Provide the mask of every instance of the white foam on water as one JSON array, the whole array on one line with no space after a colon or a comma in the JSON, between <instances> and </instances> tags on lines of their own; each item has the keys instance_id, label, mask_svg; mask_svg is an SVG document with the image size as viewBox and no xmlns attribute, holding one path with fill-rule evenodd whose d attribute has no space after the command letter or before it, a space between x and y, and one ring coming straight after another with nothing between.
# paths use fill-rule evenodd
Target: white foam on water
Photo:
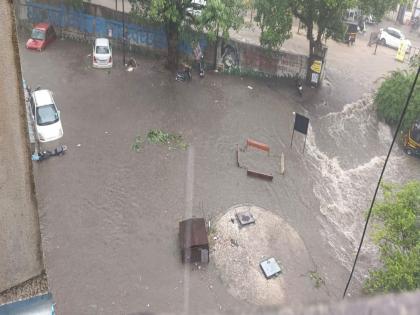
<instances>
[{"instance_id":1,"label":"white foam on water","mask_svg":"<svg viewBox=\"0 0 420 315\"><path fill-rule=\"evenodd\" d=\"M349 128L358 130L358 136L366 137L370 128L376 124L376 116L372 99L371 94L366 94L359 100L353 103L346 104L341 112L333 112L328 114L321 118L325 123L328 133L335 141L336 145L340 145L340 142L343 136L348 136L348 130ZM357 120L357 125L353 124Z\"/></svg>"},{"instance_id":2,"label":"white foam on water","mask_svg":"<svg viewBox=\"0 0 420 315\"><path fill-rule=\"evenodd\" d=\"M316 169L314 180L313 192L320 202L320 218L323 229L322 233L333 249L337 257L346 268L350 270L362 233L368 209L372 200L374 191L386 156L372 156L367 162L350 169L344 169L340 164L338 156L329 156L318 148L316 144L316 132L310 127L307 140L308 166ZM343 112L331 113L321 118L322 122L325 118L329 123L320 125L328 129L328 135L335 140L341 137L352 137L355 147L369 147L369 141L380 141L383 145L385 155L392 140L392 135L389 127L376 121L376 116L373 111L372 99L368 97L343 107ZM362 251L363 258L356 269L355 275L360 281L366 276L369 268L374 267L377 263L377 248L368 237L365 241ZM406 157L401 154L393 154L387 165L385 181L402 182L407 174L402 174L401 170L406 162ZM372 132L367 136L367 129L376 131L376 135L372 137Z\"/></svg>"}]
</instances>

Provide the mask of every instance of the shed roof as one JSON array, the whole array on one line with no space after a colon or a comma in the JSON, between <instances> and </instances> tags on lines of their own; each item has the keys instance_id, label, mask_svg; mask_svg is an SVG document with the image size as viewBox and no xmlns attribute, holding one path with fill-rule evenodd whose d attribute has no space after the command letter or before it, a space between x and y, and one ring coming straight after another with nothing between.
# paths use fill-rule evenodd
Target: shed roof
<instances>
[{"instance_id":1,"label":"shed roof","mask_svg":"<svg viewBox=\"0 0 420 315\"><path fill-rule=\"evenodd\" d=\"M196 246L208 245L208 241L206 227L204 218L192 218L179 222L180 236L180 241L182 249L189 248Z\"/></svg>"}]
</instances>

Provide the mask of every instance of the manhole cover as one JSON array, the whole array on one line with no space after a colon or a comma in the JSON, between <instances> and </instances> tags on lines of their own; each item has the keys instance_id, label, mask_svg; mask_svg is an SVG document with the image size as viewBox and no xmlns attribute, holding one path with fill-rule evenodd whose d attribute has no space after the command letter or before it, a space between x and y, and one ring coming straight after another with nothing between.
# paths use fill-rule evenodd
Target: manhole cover
<instances>
[{"instance_id":1,"label":"manhole cover","mask_svg":"<svg viewBox=\"0 0 420 315\"><path fill-rule=\"evenodd\" d=\"M245 211L236 213L236 216L241 226L244 226L250 224L255 223L255 220L251 212L248 210L249 211Z\"/></svg>"},{"instance_id":2,"label":"manhole cover","mask_svg":"<svg viewBox=\"0 0 420 315\"><path fill-rule=\"evenodd\" d=\"M246 204L241 204L232 207L219 217L214 220L211 242L211 258L220 274L220 278L227 288L229 293L241 300L258 305L277 305L287 303L299 303L325 296L324 291L315 288L307 278L302 276L315 267L299 234L283 219L273 211L266 210L260 207ZM275 259L281 275L267 280L265 274L270 276L279 272L274 262L267 263L266 274L262 269L261 263L271 257ZM245 228L241 224L240 219L245 219ZM248 225L253 220L255 224ZM231 224L233 219L235 224Z\"/></svg>"},{"instance_id":3,"label":"manhole cover","mask_svg":"<svg viewBox=\"0 0 420 315\"><path fill-rule=\"evenodd\" d=\"M270 258L266 260L265 260L260 263L260 266L266 278L269 279L276 276L281 273L281 269L277 262L274 258Z\"/></svg>"}]
</instances>

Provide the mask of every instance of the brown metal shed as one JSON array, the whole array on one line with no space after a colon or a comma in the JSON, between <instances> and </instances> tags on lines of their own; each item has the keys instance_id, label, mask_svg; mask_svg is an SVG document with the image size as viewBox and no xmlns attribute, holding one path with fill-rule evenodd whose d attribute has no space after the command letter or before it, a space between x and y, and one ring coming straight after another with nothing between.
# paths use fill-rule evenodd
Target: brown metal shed
<instances>
[{"instance_id":1,"label":"brown metal shed","mask_svg":"<svg viewBox=\"0 0 420 315\"><path fill-rule=\"evenodd\" d=\"M179 223L180 239L181 253L182 263L209 263L209 244L207 234L206 226L204 218L190 218Z\"/></svg>"}]
</instances>

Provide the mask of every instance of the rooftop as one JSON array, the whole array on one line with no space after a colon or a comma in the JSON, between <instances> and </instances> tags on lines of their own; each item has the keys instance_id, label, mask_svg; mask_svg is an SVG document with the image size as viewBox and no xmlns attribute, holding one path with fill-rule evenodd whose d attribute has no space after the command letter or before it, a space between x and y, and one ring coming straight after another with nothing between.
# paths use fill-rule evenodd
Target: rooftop
<instances>
[{"instance_id":1,"label":"rooftop","mask_svg":"<svg viewBox=\"0 0 420 315\"><path fill-rule=\"evenodd\" d=\"M52 97L51 93L49 90L43 89L45 90L38 90L33 92L32 95L36 100L37 107L38 106L40 106L52 104L54 103Z\"/></svg>"}]
</instances>

